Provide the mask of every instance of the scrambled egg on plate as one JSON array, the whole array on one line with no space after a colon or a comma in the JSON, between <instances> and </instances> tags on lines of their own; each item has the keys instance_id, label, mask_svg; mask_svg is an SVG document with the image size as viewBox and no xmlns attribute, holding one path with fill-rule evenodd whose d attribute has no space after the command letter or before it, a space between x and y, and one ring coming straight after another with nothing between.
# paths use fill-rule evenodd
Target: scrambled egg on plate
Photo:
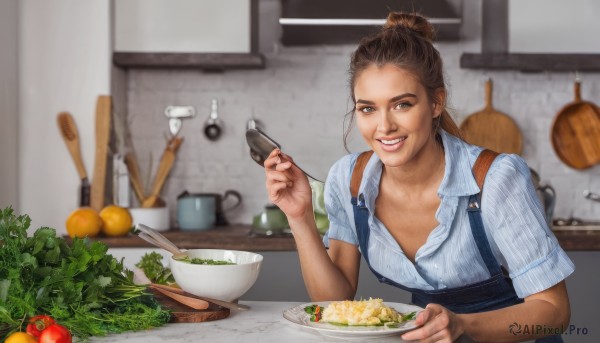
<instances>
[{"instance_id":1,"label":"scrambled egg on plate","mask_svg":"<svg viewBox=\"0 0 600 343\"><path fill-rule=\"evenodd\" d=\"M382 299L376 299L370 298L369 300L349 301L341 301L331 302L324 310L322 314L322 321L338 324L349 325L356 325L373 326L382 325L387 322L402 322L402 315L394 309L384 305Z\"/></svg>"}]
</instances>

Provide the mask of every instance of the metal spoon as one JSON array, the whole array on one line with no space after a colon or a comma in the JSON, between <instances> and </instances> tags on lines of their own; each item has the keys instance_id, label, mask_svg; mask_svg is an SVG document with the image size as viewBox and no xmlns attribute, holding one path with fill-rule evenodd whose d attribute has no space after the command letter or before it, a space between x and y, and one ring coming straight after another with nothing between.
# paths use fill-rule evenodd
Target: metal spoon
<instances>
[{"instance_id":1,"label":"metal spoon","mask_svg":"<svg viewBox=\"0 0 600 343\"><path fill-rule=\"evenodd\" d=\"M246 132L246 137L247 143L250 148L250 155L252 159L260 165L264 167L264 162L268 157L273 150L277 148L281 150L281 146L271 138L263 132L257 128L249 128ZM313 180L322 183L324 182L317 179L309 174L293 162L296 167L301 171L308 177Z\"/></svg>"},{"instance_id":2,"label":"metal spoon","mask_svg":"<svg viewBox=\"0 0 600 343\"><path fill-rule=\"evenodd\" d=\"M166 250L172 253L174 259L179 260L187 258L189 256L185 252L180 250L177 246L164 236L157 231L143 224L137 224L136 228L139 232L137 236L149 243Z\"/></svg>"}]
</instances>

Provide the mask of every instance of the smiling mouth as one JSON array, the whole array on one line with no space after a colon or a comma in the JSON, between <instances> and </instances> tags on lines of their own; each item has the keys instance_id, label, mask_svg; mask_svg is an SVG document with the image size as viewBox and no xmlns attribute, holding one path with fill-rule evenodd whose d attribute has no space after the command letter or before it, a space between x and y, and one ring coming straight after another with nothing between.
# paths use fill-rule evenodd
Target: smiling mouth
<instances>
[{"instance_id":1,"label":"smiling mouth","mask_svg":"<svg viewBox=\"0 0 600 343\"><path fill-rule=\"evenodd\" d=\"M405 136L390 140L380 139L376 139L380 142L386 145L393 145L405 140L406 140L407 137Z\"/></svg>"}]
</instances>

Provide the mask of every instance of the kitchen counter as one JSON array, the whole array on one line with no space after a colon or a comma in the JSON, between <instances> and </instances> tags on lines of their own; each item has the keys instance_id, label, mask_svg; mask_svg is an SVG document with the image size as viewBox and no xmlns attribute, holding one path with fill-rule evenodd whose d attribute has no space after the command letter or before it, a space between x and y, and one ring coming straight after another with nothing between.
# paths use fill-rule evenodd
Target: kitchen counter
<instances>
[{"instance_id":1,"label":"kitchen counter","mask_svg":"<svg viewBox=\"0 0 600 343\"><path fill-rule=\"evenodd\" d=\"M174 229L161 233L181 249L192 249L196 248L211 249L224 249L254 251L292 251L296 250L295 242L291 234L284 234L267 236L254 234L250 225L232 225L230 226L221 226L208 230L188 231L176 230ZM92 239L103 242L112 248L138 248L155 247L132 234L122 237L105 237L99 236Z\"/></svg>"},{"instance_id":2,"label":"kitchen counter","mask_svg":"<svg viewBox=\"0 0 600 343\"><path fill-rule=\"evenodd\" d=\"M162 233L179 247L184 249L201 248L211 248L254 251L292 251L296 250L295 242L291 234L264 236L253 234L251 225L230 225L202 231L190 231L172 230ZM600 230L582 230L575 227L564 227L554 231L563 249L569 251L600 251ZM130 235L123 237L97 237L93 239L103 242L112 248L149 247L153 246L134 235Z\"/></svg>"},{"instance_id":3,"label":"kitchen counter","mask_svg":"<svg viewBox=\"0 0 600 343\"><path fill-rule=\"evenodd\" d=\"M247 342L271 342L302 343L319 341L320 342L340 342L340 339L329 338L311 330L303 328L284 319L282 315L283 311L301 304L300 302L276 302L254 301L242 301L241 303L251 306L251 310L238 312L233 310L229 317L221 320L199 323L186 323L168 324L162 327L150 330L135 332L129 332L102 337L93 338L90 342L104 342L151 343L208 342L214 343ZM380 342L405 342L396 336L389 338L376 340Z\"/></svg>"}]
</instances>

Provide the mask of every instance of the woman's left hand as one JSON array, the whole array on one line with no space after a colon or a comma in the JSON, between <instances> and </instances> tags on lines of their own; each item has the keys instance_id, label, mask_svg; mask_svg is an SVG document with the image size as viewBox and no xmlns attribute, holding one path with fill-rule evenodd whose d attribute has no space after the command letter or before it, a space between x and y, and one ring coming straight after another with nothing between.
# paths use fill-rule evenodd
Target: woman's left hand
<instances>
[{"instance_id":1,"label":"woman's left hand","mask_svg":"<svg viewBox=\"0 0 600 343\"><path fill-rule=\"evenodd\" d=\"M416 318L415 324L421 327L402 335L402 339L407 341L430 342L437 342L450 343L455 341L464 331L463 325L460 318L453 312L440 305L431 303L427 305L425 309L418 314Z\"/></svg>"}]
</instances>

